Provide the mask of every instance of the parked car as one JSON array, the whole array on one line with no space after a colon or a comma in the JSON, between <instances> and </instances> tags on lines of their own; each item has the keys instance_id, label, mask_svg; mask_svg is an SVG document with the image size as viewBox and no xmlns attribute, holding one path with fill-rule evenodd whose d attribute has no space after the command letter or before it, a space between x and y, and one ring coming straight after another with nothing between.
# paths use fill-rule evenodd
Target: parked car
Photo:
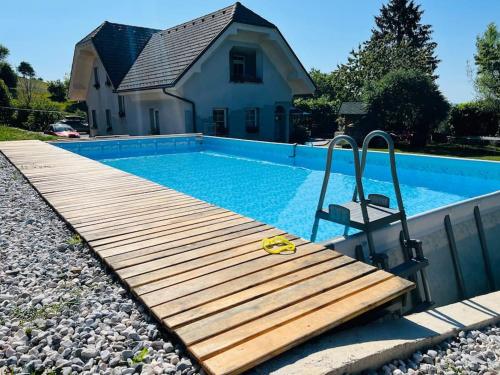
<instances>
[{"instance_id":1,"label":"parked car","mask_svg":"<svg viewBox=\"0 0 500 375\"><path fill-rule=\"evenodd\" d=\"M65 118L59 121L59 122L70 126L74 129L80 133L89 133L89 126L85 119L79 116L66 116Z\"/></svg>"},{"instance_id":2,"label":"parked car","mask_svg":"<svg viewBox=\"0 0 500 375\"><path fill-rule=\"evenodd\" d=\"M80 135L75 129L68 125L63 123L56 123L51 125L46 129L44 133L47 134L56 136L61 137L76 138L80 138Z\"/></svg>"}]
</instances>

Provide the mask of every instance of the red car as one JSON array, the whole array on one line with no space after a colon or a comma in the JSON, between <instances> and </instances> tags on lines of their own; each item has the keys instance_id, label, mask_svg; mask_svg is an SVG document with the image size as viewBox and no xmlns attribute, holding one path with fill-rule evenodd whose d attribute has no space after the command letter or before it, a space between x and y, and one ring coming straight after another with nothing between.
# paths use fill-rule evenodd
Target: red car
<instances>
[{"instance_id":1,"label":"red car","mask_svg":"<svg viewBox=\"0 0 500 375\"><path fill-rule=\"evenodd\" d=\"M76 138L80 138L80 134L74 129L70 126L62 123L57 123L49 126L47 130L43 133L60 137Z\"/></svg>"}]
</instances>

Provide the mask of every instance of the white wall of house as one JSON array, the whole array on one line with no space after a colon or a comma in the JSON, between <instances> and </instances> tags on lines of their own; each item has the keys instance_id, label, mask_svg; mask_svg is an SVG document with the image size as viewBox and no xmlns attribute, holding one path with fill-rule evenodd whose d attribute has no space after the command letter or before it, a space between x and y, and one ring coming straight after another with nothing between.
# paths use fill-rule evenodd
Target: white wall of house
<instances>
[{"instance_id":1,"label":"white wall of house","mask_svg":"<svg viewBox=\"0 0 500 375\"><path fill-rule=\"evenodd\" d=\"M97 67L99 73L100 89L94 88L94 74L92 69L86 98L89 110L89 124L93 125L92 110L96 110L97 118L97 128L94 135L120 134L141 135L152 135L150 109L157 113L159 118L159 134L185 133L195 131L214 135L213 119L212 115L215 108L227 110L228 136L232 137L276 141L288 141L290 136L289 111L292 105L294 68L287 62L284 53L280 51L276 41L268 36L276 31L266 29L266 34L253 30L245 30L235 27L216 43L191 70L176 88L168 89L173 94L192 100L196 106L196 130L192 123L192 106L188 103L166 95L159 89L123 93L125 105L125 117L119 117L118 94L113 92L113 87L105 84L106 78L105 70L97 55L94 60L93 67ZM233 47L245 47L256 51L257 74L261 79L260 83L248 82L239 83L230 81L230 52ZM259 132L247 132L245 119L246 110L257 107ZM106 109L110 109L111 115L112 130L108 132L106 120ZM286 114L277 122L275 113L277 106L281 106Z\"/></svg>"},{"instance_id":2,"label":"white wall of house","mask_svg":"<svg viewBox=\"0 0 500 375\"><path fill-rule=\"evenodd\" d=\"M129 125L126 117L119 117L118 94L113 92L112 84L106 85L107 75L103 65L98 57L95 57L92 66L92 72L88 84L88 89L86 101L88 106L89 126L94 127L95 125L92 118L92 110L96 110L97 128L90 129L94 135L121 134L128 134ZM97 68L99 80L99 88L94 87L95 81L94 68ZM109 132L106 116L106 110L110 111L111 129Z\"/></svg>"}]
</instances>

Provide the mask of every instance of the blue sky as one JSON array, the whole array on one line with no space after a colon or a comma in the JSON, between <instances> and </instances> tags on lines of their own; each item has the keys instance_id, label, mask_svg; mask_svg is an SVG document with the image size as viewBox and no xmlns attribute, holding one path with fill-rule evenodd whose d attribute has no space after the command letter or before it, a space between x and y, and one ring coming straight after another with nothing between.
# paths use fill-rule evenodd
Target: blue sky
<instances>
[{"instance_id":1,"label":"blue sky","mask_svg":"<svg viewBox=\"0 0 500 375\"><path fill-rule=\"evenodd\" d=\"M74 44L104 20L163 29L210 12L230 4L232 0L87 0L83 1L51 0L47 1L27 0L21 3L5 0L1 6L0 21L0 43L5 45L12 51L8 61L16 65L23 60L30 62L39 76L47 80L61 78L70 71ZM307 69L314 67L329 72L338 64L345 61L350 50L369 37L373 22L373 16L377 14L383 0L357 0L353 1L337 0L245 0L241 2L278 26ZM424 21L434 26L434 38L438 45L437 54L442 61L438 70L440 87L451 102L459 102L473 99L474 91L467 73L467 61L473 62L476 36L484 31L488 23L495 22L500 26L500 0L417 0L425 10Z\"/></svg>"}]
</instances>

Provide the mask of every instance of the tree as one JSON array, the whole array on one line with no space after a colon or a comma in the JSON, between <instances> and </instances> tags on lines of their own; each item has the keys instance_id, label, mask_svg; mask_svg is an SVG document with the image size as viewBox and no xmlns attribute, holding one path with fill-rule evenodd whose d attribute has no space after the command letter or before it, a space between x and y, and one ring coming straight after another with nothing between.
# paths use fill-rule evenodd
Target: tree
<instances>
[{"instance_id":1,"label":"tree","mask_svg":"<svg viewBox=\"0 0 500 375\"><path fill-rule=\"evenodd\" d=\"M23 77L28 78L34 78L35 76L35 72L32 66L28 62L22 61L17 68L18 71Z\"/></svg>"},{"instance_id":2,"label":"tree","mask_svg":"<svg viewBox=\"0 0 500 375\"><path fill-rule=\"evenodd\" d=\"M0 80L3 80L5 84L8 88L13 89L17 86L17 75L9 64L5 61L8 56L10 52L4 45L0 44Z\"/></svg>"},{"instance_id":3,"label":"tree","mask_svg":"<svg viewBox=\"0 0 500 375\"><path fill-rule=\"evenodd\" d=\"M53 81L49 81L48 84L47 89L51 96L50 97L53 101L62 102L66 101L67 97L67 88L65 82L64 82L60 80L57 80Z\"/></svg>"},{"instance_id":4,"label":"tree","mask_svg":"<svg viewBox=\"0 0 500 375\"><path fill-rule=\"evenodd\" d=\"M0 79L0 107L10 107L10 96L9 91L3 80ZM0 108L0 124L5 124L9 122L10 114L10 109Z\"/></svg>"},{"instance_id":5,"label":"tree","mask_svg":"<svg viewBox=\"0 0 500 375\"><path fill-rule=\"evenodd\" d=\"M439 124L447 118L450 105L439 90L436 84L428 75L417 70L407 70L399 69L389 73L380 80L368 86L365 90L363 97L367 105L368 112L365 124L365 132L375 129L381 129L392 132L411 135L411 146L416 147L424 146L431 130L435 129Z\"/></svg>"},{"instance_id":6,"label":"tree","mask_svg":"<svg viewBox=\"0 0 500 375\"><path fill-rule=\"evenodd\" d=\"M484 34L477 37L476 44L477 51L474 57L477 70L477 74L475 80L475 85L479 95L486 103L500 109L500 33L494 23L488 25Z\"/></svg>"},{"instance_id":7,"label":"tree","mask_svg":"<svg viewBox=\"0 0 500 375\"><path fill-rule=\"evenodd\" d=\"M22 61L17 68L17 70L22 76L21 87L20 85L21 90L18 90L19 97L22 101L25 106L29 108L31 106L35 84L33 79L35 76L35 72L33 68L28 62Z\"/></svg>"},{"instance_id":8,"label":"tree","mask_svg":"<svg viewBox=\"0 0 500 375\"><path fill-rule=\"evenodd\" d=\"M374 17L376 26L372 31L371 41L383 41L385 44L399 46L407 46L418 50L425 58L424 62L427 66L421 70L434 72L439 62L434 53L437 43L432 41L432 28L430 25L421 23L423 12L419 5L416 5L413 0L390 0L387 5L383 5L378 16Z\"/></svg>"},{"instance_id":9,"label":"tree","mask_svg":"<svg viewBox=\"0 0 500 375\"><path fill-rule=\"evenodd\" d=\"M0 61L4 61L8 56L10 52L8 48L1 44L0 45Z\"/></svg>"},{"instance_id":10,"label":"tree","mask_svg":"<svg viewBox=\"0 0 500 375\"><path fill-rule=\"evenodd\" d=\"M372 37L351 52L346 63L338 66L335 77L339 79L345 95L350 96L348 100L359 100L364 86L370 82L379 80L392 70L405 69L418 70L429 75L434 79L438 77L434 75L439 59L433 54L437 44L431 40L432 30L431 25L424 25L420 23L423 12L413 1L405 0L391 0L387 5L383 5L380 11L380 15L375 17L375 26L372 30Z\"/></svg>"},{"instance_id":11,"label":"tree","mask_svg":"<svg viewBox=\"0 0 500 375\"><path fill-rule=\"evenodd\" d=\"M18 79L16 74L10 65L6 62L0 61L0 79L3 80L7 87L11 89L13 89L17 87L17 85Z\"/></svg>"}]
</instances>

